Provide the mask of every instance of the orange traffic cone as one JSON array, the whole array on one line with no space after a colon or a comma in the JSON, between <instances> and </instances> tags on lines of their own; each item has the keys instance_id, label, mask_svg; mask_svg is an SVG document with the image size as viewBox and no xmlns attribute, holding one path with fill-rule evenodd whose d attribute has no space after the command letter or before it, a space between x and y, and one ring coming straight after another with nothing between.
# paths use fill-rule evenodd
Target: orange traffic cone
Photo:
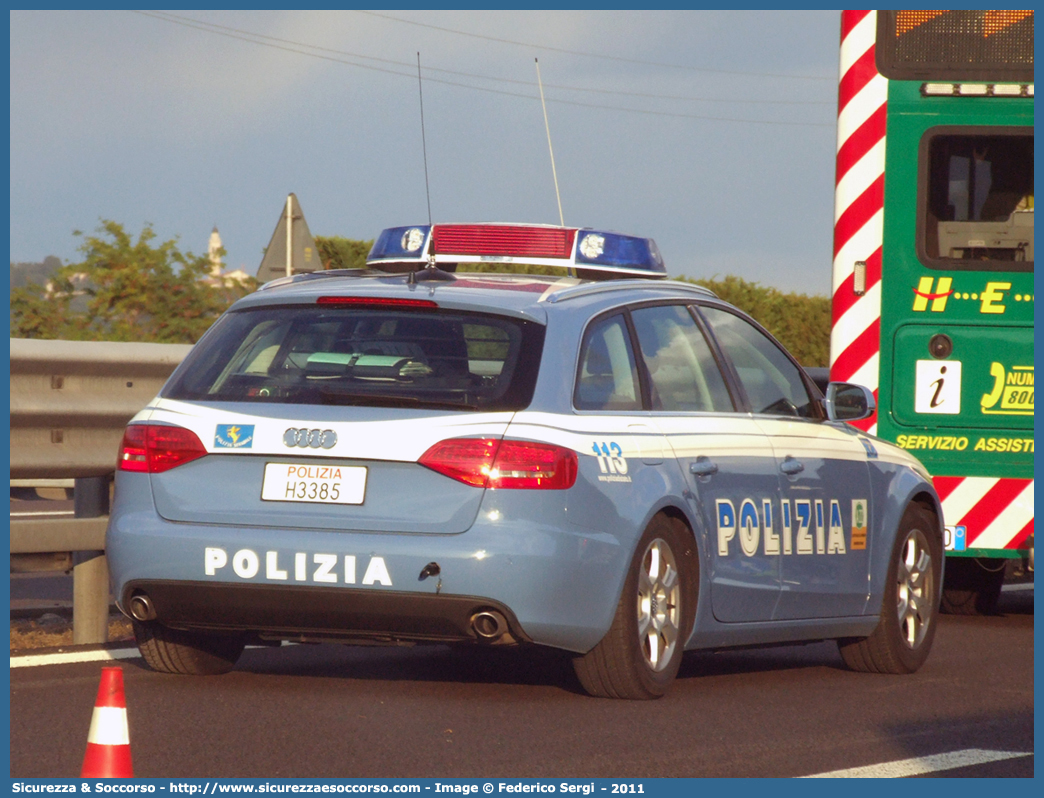
<instances>
[{"instance_id":1,"label":"orange traffic cone","mask_svg":"<svg viewBox=\"0 0 1044 798\"><path fill-rule=\"evenodd\" d=\"M87 746L80 777L127 778L133 777L122 669L116 666L101 668L101 680L89 732Z\"/></svg>"}]
</instances>

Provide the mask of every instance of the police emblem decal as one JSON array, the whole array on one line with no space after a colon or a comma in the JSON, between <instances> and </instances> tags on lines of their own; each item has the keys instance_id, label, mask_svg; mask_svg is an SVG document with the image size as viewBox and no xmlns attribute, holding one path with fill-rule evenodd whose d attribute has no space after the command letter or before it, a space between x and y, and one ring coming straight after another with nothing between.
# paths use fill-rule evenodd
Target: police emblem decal
<instances>
[{"instance_id":1,"label":"police emblem decal","mask_svg":"<svg viewBox=\"0 0 1044 798\"><path fill-rule=\"evenodd\" d=\"M850 543L853 550L865 550L867 546L868 516L867 510L868 506L867 500L863 499L852 500L852 522Z\"/></svg>"},{"instance_id":2,"label":"police emblem decal","mask_svg":"<svg viewBox=\"0 0 1044 798\"><path fill-rule=\"evenodd\" d=\"M220 424L216 426L214 445L219 448L251 448L254 434L254 425Z\"/></svg>"}]
</instances>

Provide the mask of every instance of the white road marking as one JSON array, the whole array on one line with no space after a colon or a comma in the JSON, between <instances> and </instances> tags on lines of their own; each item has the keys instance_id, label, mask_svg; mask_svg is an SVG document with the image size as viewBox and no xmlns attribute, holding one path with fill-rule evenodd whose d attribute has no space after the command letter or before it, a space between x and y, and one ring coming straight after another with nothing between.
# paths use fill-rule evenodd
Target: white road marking
<instances>
[{"instance_id":1,"label":"white road marking","mask_svg":"<svg viewBox=\"0 0 1044 798\"><path fill-rule=\"evenodd\" d=\"M10 518L40 517L44 516L49 517L74 517L74 510L58 510L54 511L14 511L10 512Z\"/></svg>"},{"instance_id":2,"label":"white road marking","mask_svg":"<svg viewBox=\"0 0 1044 798\"><path fill-rule=\"evenodd\" d=\"M140 654L137 648L63 652L34 655L23 655L10 657L10 668L39 666L48 665L140 658Z\"/></svg>"},{"instance_id":3,"label":"white road marking","mask_svg":"<svg viewBox=\"0 0 1044 798\"><path fill-rule=\"evenodd\" d=\"M966 749L941 754L815 774L804 778L900 778L927 774L935 772L1028 756L1033 756L1032 752L993 751L980 749Z\"/></svg>"},{"instance_id":4,"label":"white road marking","mask_svg":"<svg viewBox=\"0 0 1044 798\"><path fill-rule=\"evenodd\" d=\"M34 655L22 655L10 657L10 668L43 666L48 665L71 664L86 662L105 661L141 658L141 654L136 647L121 649L97 650L63 652ZM246 650L268 648L268 646L247 645ZM285 646L295 645L295 642L283 640L280 645Z\"/></svg>"}]
</instances>

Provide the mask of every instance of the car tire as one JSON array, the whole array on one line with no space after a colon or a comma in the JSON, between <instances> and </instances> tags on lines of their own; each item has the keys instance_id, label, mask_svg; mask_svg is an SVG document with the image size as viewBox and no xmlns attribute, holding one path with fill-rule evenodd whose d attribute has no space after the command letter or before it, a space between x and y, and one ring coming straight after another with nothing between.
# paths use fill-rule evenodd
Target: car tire
<instances>
[{"instance_id":1,"label":"car tire","mask_svg":"<svg viewBox=\"0 0 1044 798\"><path fill-rule=\"evenodd\" d=\"M942 595L941 608L943 612L956 615L989 615L995 613L1003 584L1005 573L1005 561L1001 559L987 559L956 557L950 557L947 562Z\"/></svg>"},{"instance_id":2,"label":"car tire","mask_svg":"<svg viewBox=\"0 0 1044 798\"><path fill-rule=\"evenodd\" d=\"M908 507L900 523L889 563L879 623L870 637L838 640L839 650L847 666L855 671L894 674L914 673L922 666L930 651L936 628L941 589L942 544L935 517L919 505L913 504Z\"/></svg>"},{"instance_id":3,"label":"car tire","mask_svg":"<svg viewBox=\"0 0 1044 798\"><path fill-rule=\"evenodd\" d=\"M584 690L593 696L629 699L654 699L664 695L678 672L684 648L695 618L699 573L695 542L687 527L681 521L658 514L650 523L637 545L610 629L593 650L573 660L574 670Z\"/></svg>"},{"instance_id":4,"label":"car tire","mask_svg":"<svg viewBox=\"0 0 1044 798\"><path fill-rule=\"evenodd\" d=\"M244 648L243 636L224 636L190 632L169 628L155 621L142 622L132 618L133 631L139 649L148 666L158 672L187 675L216 675L229 672L235 665Z\"/></svg>"}]
</instances>

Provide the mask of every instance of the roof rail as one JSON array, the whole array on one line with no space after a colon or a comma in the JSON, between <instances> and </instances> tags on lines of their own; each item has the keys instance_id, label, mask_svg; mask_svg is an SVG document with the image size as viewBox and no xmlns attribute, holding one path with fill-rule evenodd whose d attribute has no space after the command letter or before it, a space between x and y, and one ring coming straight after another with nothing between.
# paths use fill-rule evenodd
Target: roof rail
<instances>
[{"instance_id":1,"label":"roof rail","mask_svg":"<svg viewBox=\"0 0 1044 798\"><path fill-rule=\"evenodd\" d=\"M618 279L618 280L584 283L576 286L564 288L549 294L544 300L552 304L598 293L621 290L632 289L638 286L649 288L648 280L634 280ZM703 297L717 298L713 291L702 286L671 280L658 281L655 286L655 290L674 289L684 293L697 294Z\"/></svg>"}]
</instances>

